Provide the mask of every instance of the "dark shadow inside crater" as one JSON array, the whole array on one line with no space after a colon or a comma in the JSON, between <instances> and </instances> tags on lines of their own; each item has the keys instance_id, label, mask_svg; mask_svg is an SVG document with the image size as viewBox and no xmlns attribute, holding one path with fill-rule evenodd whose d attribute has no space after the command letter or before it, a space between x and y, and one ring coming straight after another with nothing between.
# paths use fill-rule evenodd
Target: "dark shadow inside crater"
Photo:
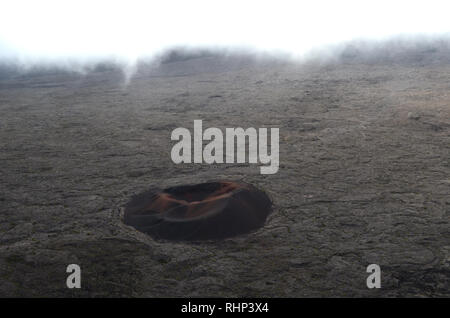
<instances>
[{"instance_id":1,"label":"dark shadow inside crater","mask_svg":"<svg viewBox=\"0 0 450 318\"><path fill-rule=\"evenodd\" d=\"M193 185L185 185L163 189L151 189L132 198L125 208L124 222L147 234L157 239L164 239L182 241L209 240L222 239L250 232L263 226L267 217L271 210L271 201L265 193L249 184L240 182L217 181Z\"/></svg>"}]
</instances>

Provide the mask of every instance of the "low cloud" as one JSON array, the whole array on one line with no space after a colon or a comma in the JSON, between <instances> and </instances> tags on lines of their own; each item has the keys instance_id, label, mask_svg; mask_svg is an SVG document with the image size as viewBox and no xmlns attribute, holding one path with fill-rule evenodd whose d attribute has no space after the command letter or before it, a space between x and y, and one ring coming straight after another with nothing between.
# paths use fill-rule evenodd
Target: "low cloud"
<instances>
[{"instance_id":1,"label":"low cloud","mask_svg":"<svg viewBox=\"0 0 450 318\"><path fill-rule=\"evenodd\" d=\"M450 31L449 4L445 1L436 0L420 1L388 1L366 2L353 0L301 2L280 0L276 1L216 1L204 0L182 1L171 0L159 1L89 1L85 0L67 1L46 0L40 1L4 0L0 16L0 62L13 64L25 70L35 67L57 67L83 72L104 61L122 67L127 81L132 76L139 61L159 60L169 50L182 47L184 51L205 50L220 52L244 52L258 56L279 56L296 60L312 58L323 59L339 57L343 54L351 55L351 45L359 52L368 51L387 41L401 43L426 43L438 39L447 39Z\"/></svg>"}]
</instances>

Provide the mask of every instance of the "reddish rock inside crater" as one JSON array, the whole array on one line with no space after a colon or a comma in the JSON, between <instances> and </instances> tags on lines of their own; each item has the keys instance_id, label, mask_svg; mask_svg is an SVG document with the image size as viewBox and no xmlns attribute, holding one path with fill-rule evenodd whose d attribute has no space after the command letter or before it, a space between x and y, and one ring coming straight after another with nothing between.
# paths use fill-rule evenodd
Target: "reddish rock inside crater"
<instances>
[{"instance_id":1,"label":"reddish rock inside crater","mask_svg":"<svg viewBox=\"0 0 450 318\"><path fill-rule=\"evenodd\" d=\"M157 189L151 189L132 198L125 208L124 222L157 239L163 239L185 241L222 239L250 232L263 226L268 215L271 211L271 201L265 193L249 184L240 182L217 181L193 185L186 185L168 188L163 190Z\"/></svg>"}]
</instances>

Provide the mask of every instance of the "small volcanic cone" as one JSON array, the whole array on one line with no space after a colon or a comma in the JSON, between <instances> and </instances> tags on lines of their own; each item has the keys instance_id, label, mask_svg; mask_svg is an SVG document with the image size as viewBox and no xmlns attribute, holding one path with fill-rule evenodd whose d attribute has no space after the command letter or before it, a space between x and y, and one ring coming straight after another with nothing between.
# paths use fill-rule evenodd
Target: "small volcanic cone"
<instances>
[{"instance_id":1,"label":"small volcanic cone","mask_svg":"<svg viewBox=\"0 0 450 318\"><path fill-rule=\"evenodd\" d=\"M158 239L164 239L182 241L188 241L218 239L222 239L246 233L263 226L267 217L271 210L271 202L267 195L250 184L225 181L218 181L192 185L188 185L173 187L164 190L152 189L141 194L134 196L125 208L124 220L125 224L133 226L138 230Z\"/></svg>"}]
</instances>

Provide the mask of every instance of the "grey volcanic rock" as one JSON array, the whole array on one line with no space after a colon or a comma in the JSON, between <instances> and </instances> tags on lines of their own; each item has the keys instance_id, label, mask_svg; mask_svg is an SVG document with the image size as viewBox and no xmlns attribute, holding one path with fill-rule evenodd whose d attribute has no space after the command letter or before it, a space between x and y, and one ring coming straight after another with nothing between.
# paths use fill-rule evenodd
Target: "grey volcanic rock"
<instances>
[{"instance_id":1,"label":"grey volcanic rock","mask_svg":"<svg viewBox=\"0 0 450 318\"><path fill-rule=\"evenodd\" d=\"M247 296L293 297L308 296L450 296L450 110L448 97L450 66L444 53L417 51L411 59L371 58L368 64L362 59L346 57L345 62L291 64L278 61L254 61L247 58L209 55L186 59L175 56L159 66L142 66L128 85L124 85L122 73L106 67L84 75L45 72L28 77L11 72L0 78L0 296L68 296L72 297ZM123 223L123 208L132 195L151 185L163 188L184 184L200 183L216 179L242 180L264 190L273 201L273 211L262 228L246 235L219 241L190 244L155 240ZM258 165L238 164L172 164L170 134L175 127L192 127L194 119L201 119L209 127L280 127L280 170L275 175L260 175ZM66 265L79 263L82 273L82 289L66 289ZM366 288L367 265L377 263L382 269L382 289ZM417 120L408 119L408 113L421 114Z\"/></svg>"}]
</instances>

